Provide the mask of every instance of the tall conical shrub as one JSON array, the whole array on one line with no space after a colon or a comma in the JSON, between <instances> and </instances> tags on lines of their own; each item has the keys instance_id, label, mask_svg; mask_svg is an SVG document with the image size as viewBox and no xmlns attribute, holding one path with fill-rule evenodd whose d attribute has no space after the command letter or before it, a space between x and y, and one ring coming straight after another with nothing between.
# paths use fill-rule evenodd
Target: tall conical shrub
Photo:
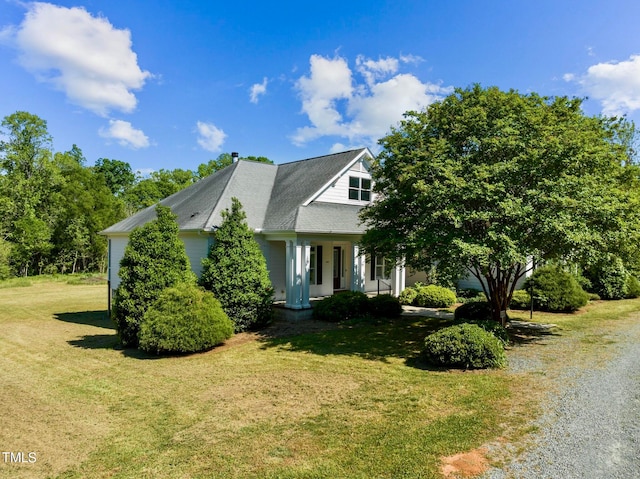
<instances>
[{"instance_id":1,"label":"tall conical shrub","mask_svg":"<svg viewBox=\"0 0 640 479\"><path fill-rule=\"evenodd\" d=\"M203 260L203 269L200 281L201 285L212 292L221 303L224 310L234 323L236 332L244 331L264 325L271 319L271 309L273 298L273 291L269 277L265 258L246 221L246 215L238 198L232 198L231 210L227 209L222 212L223 222L214 234L214 241L209 251L208 257Z\"/></svg>"},{"instance_id":2,"label":"tall conical shrub","mask_svg":"<svg viewBox=\"0 0 640 479\"><path fill-rule=\"evenodd\" d=\"M149 307L158 297L163 290L186 280L193 280L189 261L184 244L178 237L179 228L175 216L168 207L158 205L155 210L158 218L131 232L120 266L119 274L121 282L114 296L113 318L119 335L123 345L133 347L138 346L138 335L142 318Z\"/></svg>"}]
</instances>

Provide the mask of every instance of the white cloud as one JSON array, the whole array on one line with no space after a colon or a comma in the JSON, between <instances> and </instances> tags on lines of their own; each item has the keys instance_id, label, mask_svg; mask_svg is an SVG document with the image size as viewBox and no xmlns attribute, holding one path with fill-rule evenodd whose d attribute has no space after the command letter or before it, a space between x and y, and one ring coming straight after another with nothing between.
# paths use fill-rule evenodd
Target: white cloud
<instances>
[{"instance_id":1,"label":"white cloud","mask_svg":"<svg viewBox=\"0 0 640 479\"><path fill-rule=\"evenodd\" d=\"M452 92L452 88L430 83L423 83L414 75L398 72L400 67L398 59L389 57L377 60L368 59L359 55L356 60L356 70L363 80L358 83L344 58L336 57L332 59L313 54L310 59L310 75L301 77L296 83L302 102L302 112L307 115L311 124L298 129L291 138L294 144L301 145L323 136L335 136L347 138L350 144L374 144L389 131L390 127L402 119L402 114L409 110L419 110ZM417 61L415 57L405 57L400 62Z\"/></svg>"},{"instance_id":2,"label":"white cloud","mask_svg":"<svg viewBox=\"0 0 640 479\"><path fill-rule=\"evenodd\" d=\"M400 55L400 61L403 63L414 64L416 65L425 61L422 57L415 55L410 54L408 55Z\"/></svg>"},{"instance_id":3,"label":"white cloud","mask_svg":"<svg viewBox=\"0 0 640 479\"><path fill-rule=\"evenodd\" d=\"M51 84L57 89L63 91L71 102L105 117L111 109L130 113L136 108L137 100L132 91L142 88L146 80L152 75L138 66L136 53L132 49L130 31L116 28L105 18L92 16L82 7L67 8L47 3L26 3L28 10L21 25L3 30L2 37L18 49L20 64L40 80Z\"/></svg>"},{"instance_id":4,"label":"white cloud","mask_svg":"<svg viewBox=\"0 0 640 479\"><path fill-rule=\"evenodd\" d=\"M227 136L224 131L218 128L214 124L197 121L197 129L199 136L197 141L200 146L207 151L214 152L220 151Z\"/></svg>"},{"instance_id":5,"label":"white cloud","mask_svg":"<svg viewBox=\"0 0 640 479\"><path fill-rule=\"evenodd\" d=\"M296 86L300 93L302 101L302 111L307 115L314 126L310 128L306 127L300 130L296 143L303 143L308 139L327 134L339 134L343 128L341 115L338 110L337 100L349 99L353 94L351 72L345 60L341 58L328 59L318 55L312 55L310 59L311 73L309 77L303 76L296 82Z\"/></svg>"},{"instance_id":6,"label":"white cloud","mask_svg":"<svg viewBox=\"0 0 640 479\"><path fill-rule=\"evenodd\" d=\"M119 120L109 120L109 128L101 128L99 131L99 135L104 138L116 140L120 145L135 149L145 148L150 145L149 139L142 130L137 129L132 126L130 122Z\"/></svg>"},{"instance_id":7,"label":"white cloud","mask_svg":"<svg viewBox=\"0 0 640 479\"><path fill-rule=\"evenodd\" d=\"M380 59L376 61L364 58L361 54L356 59L356 65L359 73L362 74L369 86L374 85L375 80L383 78L398 71L399 63L398 59L388 57L385 59Z\"/></svg>"},{"instance_id":8,"label":"white cloud","mask_svg":"<svg viewBox=\"0 0 640 479\"><path fill-rule=\"evenodd\" d=\"M257 83L253 85L250 90L250 101L255 104L257 104L260 96L266 94L268 80L265 76L262 83Z\"/></svg>"},{"instance_id":9,"label":"white cloud","mask_svg":"<svg viewBox=\"0 0 640 479\"><path fill-rule=\"evenodd\" d=\"M563 78L567 81L574 81L579 84L589 97L601 101L604 115L620 115L640 109L640 55L632 55L627 61L598 63L589 67L584 75L565 74Z\"/></svg>"}]
</instances>

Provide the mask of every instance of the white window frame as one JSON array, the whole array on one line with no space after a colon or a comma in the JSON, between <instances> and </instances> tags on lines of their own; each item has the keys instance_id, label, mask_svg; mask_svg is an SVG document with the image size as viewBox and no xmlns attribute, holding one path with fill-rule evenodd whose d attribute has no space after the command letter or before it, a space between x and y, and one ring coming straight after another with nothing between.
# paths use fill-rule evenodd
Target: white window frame
<instances>
[{"instance_id":1,"label":"white window frame","mask_svg":"<svg viewBox=\"0 0 640 479\"><path fill-rule=\"evenodd\" d=\"M348 195L349 200L358 201L368 202L371 200L372 188L372 182L370 178L354 176L349 176ZM353 184L357 182L357 186Z\"/></svg>"},{"instance_id":2,"label":"white window frame","mask_svg":"<svg viewBox=\"0 0 640 479\"><path fill-rule=\"evenodd\" d=\"M317 285L317 252L316 245L310 245L309 272L309 285Z\"/></svg>"}]
</instances>

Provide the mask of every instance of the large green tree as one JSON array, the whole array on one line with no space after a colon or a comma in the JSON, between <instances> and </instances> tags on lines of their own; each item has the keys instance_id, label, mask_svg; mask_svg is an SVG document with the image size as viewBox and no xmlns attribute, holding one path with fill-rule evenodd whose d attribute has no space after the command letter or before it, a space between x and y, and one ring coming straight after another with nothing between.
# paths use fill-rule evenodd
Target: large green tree
<instances>
[{"instance_id":1,"label":"large green tree","mask_svg":"<svg viewBox=\"0 0 640 479\"><path fill-rule=\"evenodd\" d=\"M129 214L150 206L171 195L193 184L198 179L191 170L176 169L172 170L160 169L160 170L152 172L148 178L139 178L133 187L128 189L123 196L127 205Z\"/></svg>"},{"instance_id":2,"label":"large green tree","mask_svg":"<svg viewBox=\"0 0 640 479\"><path fill-rule=\"evenodd\" d=\"M99 232L125 217L124 204L122 200L114 196L103 173L95 169L84 166L85 160L81 150L74 144L70 151L54 154L54 160L59 169L62 180L59 193L61 201L53 234L54 249L51 260L58 271L74 273L78 271L96 270L103 271L106 263L107 241Z\"/></svg>"},{"instance_id":3,"label":"large green tree","mask_svg":"<svg viewBox=\"0 0 640 479\"><path fill-rule=\"evenodd\" d=\"M123 161L104 158L100 158L95 162L94 171L104 176L106 184L113 194L117 196L121 196L133 186L136 178L129 164Z\"/></svg>"},{"instance_id":4,"label":"large green tree","mask_svg":"<svg viewBox=\"0 0 640 479\"><path fill-rule=\"evenodd\" d=\"M525 274L532 258L543 260L555 258L586 263L595 261L605 252L627 253L638 248L628 246L638 239L638 194L637 171L632 162L629 137L633 127L621 119L586 116L581 109L582 100L563 97L552 98L476 86L459 90L421 112L407 112L401 124L379 142L383 148L372 168L378 199L361 214L368 228L363 240L366 251L404 259L409 266L426 269L434 265L445 275L453 277L467 272L481 281L492 306L494 320L503 319L517 281Z\"/></svg>"},{"instance_id":5,"label":"large green tree","mask_svg":"<svg viewBox=\"0 0 640 479\"><path fill-rule=\"evenodd\" d=\"M138 345L138 335L142 319L146 311L163 290L185 281L195 281L185 249L184 243L178 237L179 228L175 216L168 207L156 205L156 219L132 231L120 265L119 274L121 281L114 298L113 318L123 345L134 347Z\"/></svg>"},{"instance_id":6,"label":"large green tree","mask_svg":"<svg viewBox=\"0 0 640 479\"><path fill-rule=\"evenodd\" d=\"M0 143L0 232L15 246L12 250L12 262L16 270L25 275L33 271L39 271L46 261L46 256L53 246L50 242L53 226L59 210L59 190L61 182L59 171L53 162L52 147L52 140L48 132L46 121L28 112L19 111L4 118L0 124L4 138Z\"/></svg>"},{"instance_id":7,"label":"large green tree","mask_svg":"<svg viewBox=\"0 0 640 479\"><path fill-rule=\"evenodd\" d=\"M236 332L244 331L251 328L264 325L271 317L271 308L273 300L273 290L269 277L265 258L246 221L246 215L239 200L233 197L231 208L222 212L223 222L215 232L214 239L207 258L203 259L203 269L200 281L201 285L211 292L220 301L225 312L234 323Z\"/></svg>"}]
</instances>

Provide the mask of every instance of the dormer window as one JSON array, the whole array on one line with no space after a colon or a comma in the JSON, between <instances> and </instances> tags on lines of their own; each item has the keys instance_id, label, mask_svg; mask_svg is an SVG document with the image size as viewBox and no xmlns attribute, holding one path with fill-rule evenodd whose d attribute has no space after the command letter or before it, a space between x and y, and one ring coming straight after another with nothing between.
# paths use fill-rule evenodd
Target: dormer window
<instances>
[{"instance_id":1,"label":"dormer window","mask_svg":"<svg viewBox=\"0 0 640 479\"><path fill-rule=\"evenodd\" d=\"M349 177L349 200L370 201L371 195L371 179L366 178L354 177Z\"/></svg>"}]
</instances>

